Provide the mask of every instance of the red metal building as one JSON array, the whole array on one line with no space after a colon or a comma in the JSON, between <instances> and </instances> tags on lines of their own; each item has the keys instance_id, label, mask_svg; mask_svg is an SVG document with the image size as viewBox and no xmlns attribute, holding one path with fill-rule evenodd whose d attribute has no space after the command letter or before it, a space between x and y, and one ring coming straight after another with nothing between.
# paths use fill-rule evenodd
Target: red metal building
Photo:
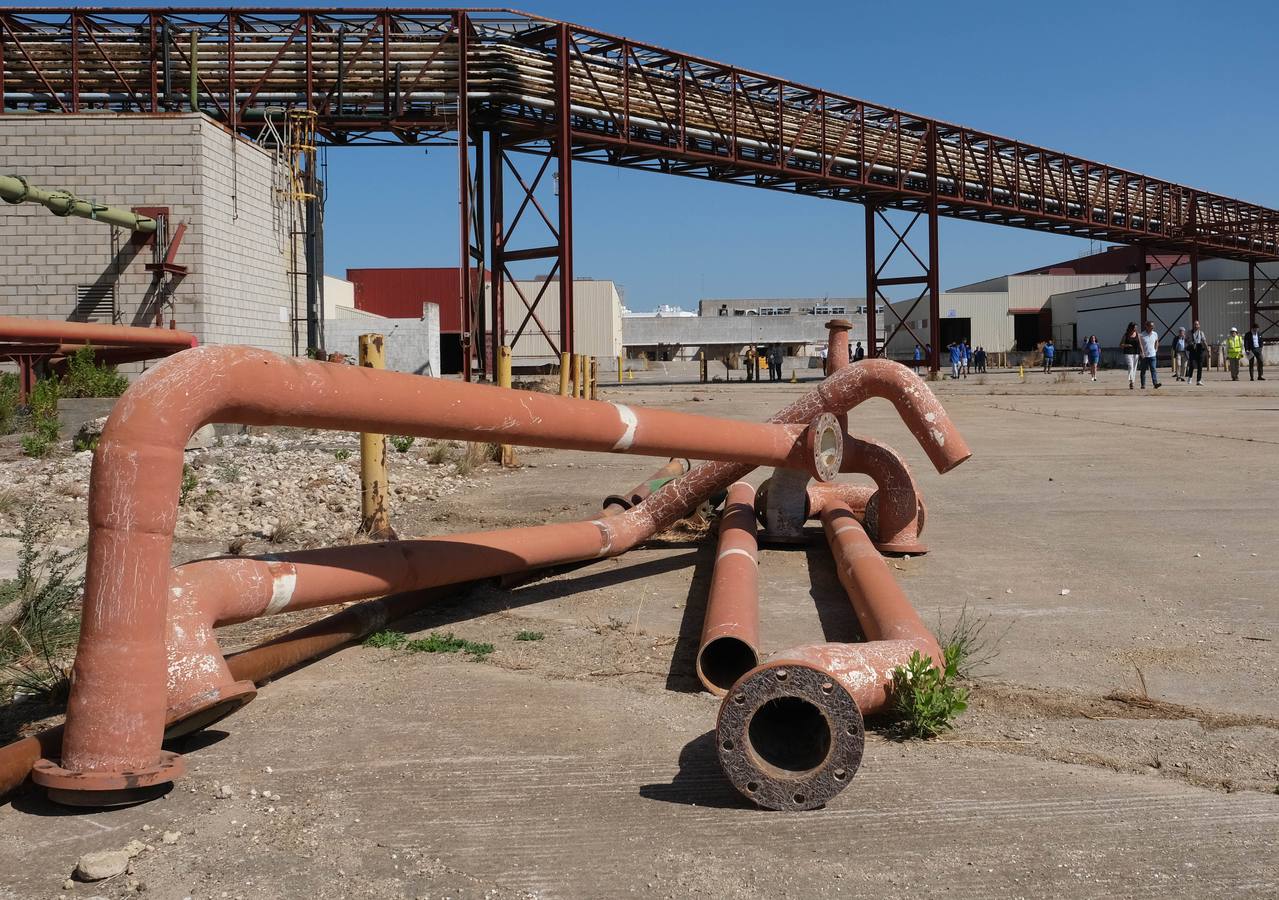
<instances>
[{"instance_id":1,"label":"red metal building","mask_svg":"<svg viewBox=\"0 0 1279 900\"><path fill-rule=\"evenodd\" d=\"M462 360L461 337L463 330L461 311L461 288L458 267L388 267L384 268L347 268L346 278L354 284L354 302L357 309L392 318L421 318L423 303L435 303L439 308L439 321L441 337L441 369L446 375L461 372ZM472 296L478 296L479 269L471 268ZM488 283L490 273L486 271L483 279Z\"/></svg>"}]
</instances>

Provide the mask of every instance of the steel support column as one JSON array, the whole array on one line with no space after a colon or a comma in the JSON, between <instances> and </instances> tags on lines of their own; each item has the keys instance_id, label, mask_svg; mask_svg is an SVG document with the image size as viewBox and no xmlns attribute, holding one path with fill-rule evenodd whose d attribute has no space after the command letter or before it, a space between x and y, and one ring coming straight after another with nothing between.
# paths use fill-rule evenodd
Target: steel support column
<instances>
[{"instance_id":1,"label":"steel support column","mask_svg":"<svg viewBox=\"0 0 1279 900\"><path fill-rule=\"evenodd\" d=\"M1188 316L1185 326L1189 329L1194 321L1199 318L1198 301L1198 247L1193 247L1187 252L1179 253L1174 257L1148 256L1139 270L1140 325L1143 329L1147 321L1154 323L1160 335L1170 334L1184 318ZM1183 283L1174 276L1176 266L1188 264L1190 269L1188 283ZM1157 307L1178 306L1176 313L1169 318L1165 318ZM1150 284L1149 274L1153 263L1159 273L1154 285Z\"/></svg>"},{"instance_id":2,"label":"steel support column","mask_svg":"<svg viewBox=\"0 0 1279 900\"><path fill-rule=\"evenodd\" d=\"M1256 263L1252 261L1249 265L1248 285L1249 297L1249 320L1247 326L1257 325L1263 341L1271 343L1279 342L1279 277L1272 277L1259 269ZM1259 275L1263 282L1261 293L1257 293Z\"/></svg>"},{"instance_id":3,"label":"steel support column","mask_svg":"<svg viewBox=\"0 0 1279 900\"><path fill-rule=\"evenodd\" d=\"M505 280L505 268L504 169L501 130L494 129L489 132L488 141L489 193L489 238L491 249L490 263L492 272L490 290L491 354L494 361L499 360L501 349L505 344L505 318L504 314Z\"/></svg>"},{"instance_id":4,"label":"steel support column","mask_svg":"<svg viewBox=\"0 0 1279 900\"><path fill-rule=\"evenodd\" d=\"M896 227L889 211L868 205L866 226L867 310L867 329L874 329L876 322L876 307L882 302L886 318L886 334L878 355L887 355L887 346L899 331L906 331L918 345L931 344L931 353L928 357L930 371L936 371L939 365L939 344L940 340L937 244L937 216L935 208L910 214L903 228ZM924 338L910 323L910 318L928 297L928 337ZM912 246L912 232L922 219L927 219L928 248L925 256ZM918 291L911 296L896 299L910 301L903 314L893 307L893 299L886 290L895 287L907 287ZM892 242L886 254L879 255L876 237L881 224L892 234ZM911 274L891 276L885 274L888 266L896 260L909 258L905 265L912 270ZM867 335L871 346L876 346L875 336L872 332ZM898 253L903 250L905 254L899 258Z\"/></svg>"},{"instance_id":5,"label":"steel support column","mask_svg":"<svg viewBox=\"0 0 1279 900\"><path fill-rule=\"evenodd\" d=\"M468 382L472 378L474 319L473 283L470 275L471 251L471 235L473 216L471 194L471 182L469 110L467 53L469 41L469 18L465 12L457 12L455 16L454 27L458 48L458 78L457 135L459 178L459 221L460 233L459 292L462 368L462 378Z\"/></svg>"},{"instance_id":6,"label":"steel support column","mask_svg":"<svg viewBox=\"0 0 1279 900\"><path fill-rule=\"evenodd\" d=\"M571 174L572 150L572 126L570 95L570 71L571 41L568 25L560 24L557 44L556 63L556 115L557 135L556 140L559 250L558 265L559 269L561 352L576 353L573 323L573 277L572 181Z\"/></svg>"}]
</instances>

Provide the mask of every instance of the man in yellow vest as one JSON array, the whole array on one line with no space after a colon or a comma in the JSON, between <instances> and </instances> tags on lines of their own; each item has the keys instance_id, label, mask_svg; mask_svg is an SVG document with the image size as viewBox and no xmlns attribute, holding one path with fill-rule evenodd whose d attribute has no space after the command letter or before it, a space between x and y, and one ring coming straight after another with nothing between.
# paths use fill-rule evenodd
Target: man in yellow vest
<instances>
[{"instance_id":1,"label":"man in yellow vest","mask_svg":"<svg viewBox=\"0 0 1279 900\"><path fill-rule=\"evenodd\" d=\"M1229 370L1233 381L1237 381L1239 377L1240 362L1244 352L1244 344L1237 327L1231 326L1230 335L1226 340L1225 347Z\"/></svg>"}]
</instances>

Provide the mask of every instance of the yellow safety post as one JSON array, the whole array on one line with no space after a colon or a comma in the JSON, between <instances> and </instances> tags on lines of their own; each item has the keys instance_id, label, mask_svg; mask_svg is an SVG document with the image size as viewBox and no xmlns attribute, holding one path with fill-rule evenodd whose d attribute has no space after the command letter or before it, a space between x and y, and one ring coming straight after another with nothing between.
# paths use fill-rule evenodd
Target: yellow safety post
<instances>
[{"instance_id":1,"label":"yellow safety post","mask_svg":"<svg viewBox=\"0 0 1279 900\"><path fill-rule=\"evenodd\" d=\"M1024 364L1019 364L1019 379L1021 382L1025 382L1025 377Z\"/></svg>"},{"instance_id":2,"label":"yellow safety post","mask_svg":"<svg viewBox=\"0 0 1279 900\"><path fill-rule=\"evenodd\" d=\"M581 354L575 354L574 359L574 396L580 398L586 398L586 385L585 356Z\"/></svg>"},{"instance_id":3,"label":"yellow safety post","mask_svg":"<svg viewBox=\"0 0 1279 900\"><path fill-rule=\"evenodd\" d=\"M699 351L698 356L699 361L700 377L701 383L708 383L708 363L706 358L705 351Z\"/></svg>"},{"instance_id":4,"label":"yellow safety post","mask_svg":"<svg viewBox=\"0 0 1279 900\"><path fill-rule=\"evenodd\" d=\"M382 434L362 432L360 436L361 466L361 531L377 539L395 539L395 534L389 522L388 507L388 480L386 450L386 436ZM358 337L359 366L385 370L385 337L380 334L365 334Z\"/></svg>"},{"instance_id":5,"label":"yellow safety post","mask_svg":"<svg viewBox=\"0 0 1279 900\"><path fill-rule=\"evenodd\" d=\"M560 355L559 380L560 378L559 391L559 396L569 396L570 364L570 354L563 351Z\"/></svg>"},{"instance_id":6,"label":"yellow safety post","mask_svg":"<svg viewBox=\"0 0 1279 900\"><path fill-rule=\"evenodd\" d=\"M589 373L588 380L589 386L588 399L594 400L598 399L598 359L595 357L589 357L589 363L588 367Z\"/></svg>"},{"instance_id":7,"label":"yellow safety post","mask_svg":"<svg viewBox=\"0 0 1279 900\"><path fill-rule=\"evenodd\" d=\"M509 346L501 346L498 351L497 364L498 387L512 388L512 352ZM501 466L506 467L514 467L519 464L512 445L500 444Z\"/></svg>"},{"instance_id":8,"label":"yellow safety post","mask_svg":"<svg viewBox=\"0 0 1279 900\"><path fill-rule=\"evenodd\" d=\"M617 381L619 385L623 383L624 377L624 355L617 355Z\"/></svg>"},{"instance_id":9,"label":"yellow safety post","mask_svg":"<svg viewBox=\"0 0 1279 900\"><path fill-rule=\"evenodd\" d=\"M791 374L789 381L790 383L794 384L798 382L797 375L797 371L793 368Z\"/></svg>"}]
</instances>

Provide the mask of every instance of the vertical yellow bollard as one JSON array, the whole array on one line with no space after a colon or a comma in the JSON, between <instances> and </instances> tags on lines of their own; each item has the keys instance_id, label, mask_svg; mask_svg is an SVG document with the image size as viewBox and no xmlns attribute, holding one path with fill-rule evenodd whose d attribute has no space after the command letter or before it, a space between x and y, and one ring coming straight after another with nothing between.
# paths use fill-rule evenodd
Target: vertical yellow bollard
<instances>
[{"instance_id":1,"label":"vertical yellow bollard","mask_svg":"<svg viewBox=\"0 0 1279 900\"><path fill-rule=\"evenodd\" d=\"M566 352L562 352L560 356L559 379L560 377L559 392L559 396L569 396L570 368L571 370L570 354Z\"/></svg>"},{"instance_id":2,"label":"vertical yellow bollard","mask_svg":"<svg viewBox=\"0 0 1279 900\"><path fill-rule=\"evenodd\" d=\"M512 388L512 358L511 347L501 346L498 352L497 367L498 387ZM512 445L502 444L500 448L501 454L501 465L508 468L517 466L518 462Z\"/></svg>"},{"instance_id":3,"label":"vertical yellow bollard","mask_svg":"<svg viewBox=\"0 0 1279 900\"><path fill-rule=\"evenodd\" d=\"M619 385L623 383L624 377L624 355L617 355L617 382Z\"/></svg>"},{"instance_id":4,"label":"vertical yellow bollard","mask_svg":"<svg viewBox=\"0 0 1279 900\"><path fill-rule=\"evenodd\" d=\"M575 388L574 395L579 398L586 398L586 387L585 356L581 354L575 354L574 371L574 382Z\"/></svg>"},{"instance_id":5,"label":"vertical yellow bollard","mask_svg":"<svg viewBox=\"0 0 1279 900\"><path fill-rule=\"evenodd\" d=\"M598 361L596 357L588 357L589 363L588 367L589 371L589 389L588 393L589 399L594 400L598 399Z\"/></svg>"},{"instance_id":6,"label":"vertical yellow bollard","mask_svg":"<svg viewBox=\"0 0 1279 900\"><path fill-rule=\"evenodd\" d=\"M377 539L395 539L395 534L389 522L388 507L388 477L386 459L386 435L366 432L360 434L361 468L361 531ZM385 337L380 334L365 334L358 337L359 366L385 370Z\"/></svg>"}]
</instances>

